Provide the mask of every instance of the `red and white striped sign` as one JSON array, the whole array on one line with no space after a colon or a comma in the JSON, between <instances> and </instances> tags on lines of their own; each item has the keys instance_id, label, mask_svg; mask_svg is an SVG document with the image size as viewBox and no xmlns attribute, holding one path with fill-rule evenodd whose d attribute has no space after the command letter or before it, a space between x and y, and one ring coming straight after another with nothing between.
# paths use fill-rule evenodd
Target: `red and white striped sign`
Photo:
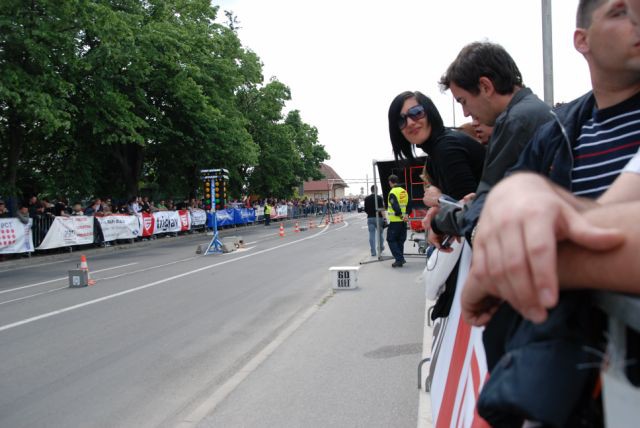
<instances>
[{"instance_id":1,"label":"red and white striped sign","mask_svg":"<svg viewBox=\"0 0 640 428\"><path fill-rule=\"evenodd\" d=\"M449 317L440 321L440 328L434 328L436 335L433 342L432 355L433 372L430 391L431 395L433 420L436 428L464 427L483 428L490 425L477 414L476 404L480 390L488 376L486 358L482 340L483 328L471 327L461 317L460 297L470 266L472 253L469 246L465 243L460 260L456 291Z\"/></svg>"}]
</instances>

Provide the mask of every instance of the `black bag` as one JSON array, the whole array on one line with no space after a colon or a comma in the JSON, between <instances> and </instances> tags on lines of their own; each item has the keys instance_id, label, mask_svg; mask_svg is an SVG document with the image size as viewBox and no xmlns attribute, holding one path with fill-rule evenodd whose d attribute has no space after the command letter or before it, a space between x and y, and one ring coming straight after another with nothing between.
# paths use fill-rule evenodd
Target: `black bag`
<instances>
[{"instance_id":1,"label":"black bag","mask_svg":"<svg viewBox=\"0 0 640 428\"><path fill-rule=\"evenodd\" d=\"M504 353L499 352L497 341L485 343L490 371L489 379L482 389L477 404L478 413L493 426L521 426L525 419L542 423L546 426L557 427L590 427L603 426L602 411L600 397L594 398L592 393L599 378L599 371L604 351L605 341L603 336L605 320L604 315L592 306L589 293L581 291L562 292L559 303L549 314L548 320L541 324L535 324L525 320L512 311L512 316L499 318L498 330L509 334L504 339ZM489 357L499 354L500 358L493 368ZM491 334L491 322L484 332Z\"/></svg>"}]
</instances>

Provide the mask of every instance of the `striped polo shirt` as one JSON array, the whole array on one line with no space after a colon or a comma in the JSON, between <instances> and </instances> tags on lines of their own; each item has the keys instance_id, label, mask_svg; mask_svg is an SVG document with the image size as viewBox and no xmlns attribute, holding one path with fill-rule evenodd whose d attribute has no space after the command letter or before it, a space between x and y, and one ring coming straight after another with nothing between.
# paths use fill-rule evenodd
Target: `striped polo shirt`
<instances>
[{"instance_id":1,"label":"striped polo shirt","mask_svg":"<svg viewBox=\"0 0 640 428\"><path fill-rule=\"evenodd\" d=\"M595 108L591 118L583 124L577 143L573 149L574 163L572 173L572 190L575 195L585 197L596 198L608 188L638 150L640 143L640 92L632 97L614 106L600 110Z\"/></svg>"}]
</instances>

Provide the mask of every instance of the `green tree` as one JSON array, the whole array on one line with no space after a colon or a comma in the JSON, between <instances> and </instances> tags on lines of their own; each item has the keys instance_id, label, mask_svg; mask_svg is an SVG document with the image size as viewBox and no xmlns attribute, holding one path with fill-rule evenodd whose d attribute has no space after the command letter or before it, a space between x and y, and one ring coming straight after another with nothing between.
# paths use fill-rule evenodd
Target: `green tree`
<instances>
[{"instance_id":1,"label":"green tree","mask_svg":"<svg viewBox=\"0 0 640 428\"><path fill-rule=\"evenodd\" d=\"M65 77L75 65L74 39L77 27L75 19L78 1L37 1L8 0L0 2L0 192L14 196L19 193L18 182L20 173L37 179L38 171L23 171L24 156L40 155L45 147L57 143L50 138L59 132L64 132L71 128L72 115L75 109L70 100L75 88ZM25 193L37 190L32 182L23 184Z\"/></svg>"}]
</instances>

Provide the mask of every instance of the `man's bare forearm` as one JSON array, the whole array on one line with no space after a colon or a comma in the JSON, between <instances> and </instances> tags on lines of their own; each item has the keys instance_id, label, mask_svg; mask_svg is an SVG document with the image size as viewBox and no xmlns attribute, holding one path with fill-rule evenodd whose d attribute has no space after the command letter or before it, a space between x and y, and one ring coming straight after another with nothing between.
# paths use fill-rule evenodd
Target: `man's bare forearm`
<instances>
[{"instance_id":1,"label":"man's bare forearm","mask_svg":"<svg viewBox=\"0 0 640 428\"><path fill-rule=\"evenodd\" d=\"M568 242L560 243L558 249L558 272L561 288L588 288L640 294L640 201L603 205L583 212L583 214L595 226L617 228L625 232L626 238L622 245L607 251L592 251Z\"/></svg>"}]
</instances>

